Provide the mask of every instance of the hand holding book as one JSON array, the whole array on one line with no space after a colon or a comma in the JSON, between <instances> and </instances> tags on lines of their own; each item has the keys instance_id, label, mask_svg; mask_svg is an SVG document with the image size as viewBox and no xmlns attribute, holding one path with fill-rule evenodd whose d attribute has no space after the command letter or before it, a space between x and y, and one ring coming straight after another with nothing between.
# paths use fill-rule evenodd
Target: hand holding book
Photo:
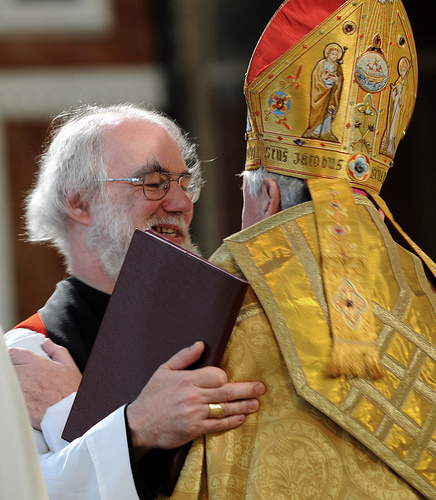
<instances>
[{"instance_id":1,"label":"hand holding book","mask_svg":"<svg viewBox=\"0 0 436 500\"><path fill-rule=\"evenodd\" d=\"M140 395L127 409L127 417L138 460L147 452L154 448L171 449L184 445L200 434L217 431L238 426L245 420L245 415L257 411L259 403L256 399L242 399L246 398L255 398L265 391L263 384L228 384L225 372L215 367L207 367L193 371L184 370L191 364L197 361L203 352L204 345L201 341L181 351L159 368L142 391ZM209 403L221 401L223 412L222 419L209 419ZM162 400L162 392L167 392L168 399ZM195 420L195 429L190 430ZM200 423L201 429L197 428ZM166 415L166 419L161 416Z\"/></svg>"},{"instance_id":2,"label":"hand holding book","mask_svg":"<svg viewBox=\"0 0 436 500\"><path fill-rule=\"evenodd\" d=\"M138 437L137 424L140 420L140 400L156 401L148 409L147 420L158 414L156 405L160 404L160 411L168 417L169 426L184 415L183 398L196 402L197 419L204 423L194 432L190 431L191 422L182 422L181 427L185 435L184 443L191 440L193 435L233 427L240 422L238 403L225 404L226 415L221 420L209 419L209 403L222 403L231 399L224 372L218 368L245 294L247 283L151 232L136 231L133 238L85 370L81 384L62 436L70 441L83 434L95 424L124 404L131 403L128 410L134 426L133 435L134 442ZM190 445L170 450L161 455L166 463L162 467L167 469L166 494L171 494ZM183 368L171 368L184 354L178 354L168 362L169 357L199 340L205 343L204 352L194 360L189 357L181 362ZM181 440L163 443L157 426L149 426L149 431L156 434L156 440L142 445L142 453L151 447L174 448ZM255 389L263 384L249 384L253 395L248 394L243 385L235 384L233 391L236 398L255 397ZM162 398L162 393L154 399L150 394L153 384L161 384L165 394L171 393L170 397ZM199 386L193 379L197 374L192 368L203 368L200 372L209 382ZM169 377L171 370L183 375L184 382L179 387ZM201 389L194 395L185 393L186 386ZM211 389L222 389L217 395L209 396ZM192 371L184 371L189 366Z\"/></svg>"}]
</instances>

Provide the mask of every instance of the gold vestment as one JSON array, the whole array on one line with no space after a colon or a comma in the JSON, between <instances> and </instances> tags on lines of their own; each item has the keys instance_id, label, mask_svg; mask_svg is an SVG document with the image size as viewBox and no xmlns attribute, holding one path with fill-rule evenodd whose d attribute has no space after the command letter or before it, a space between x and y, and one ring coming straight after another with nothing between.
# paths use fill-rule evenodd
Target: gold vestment
<instances>
[{"instance_id":1,"label":"gold vestment","mask_svg":"<svg viewBox=\"0 0 436 500\"><path fill-rule=\"evenodd\" d=\"M172 497L176 499L350 499L401 499L422 498L412 485L428 498L435 498L436 466L435 420L436 354L433 338L436 334L436 296L429 284L421 260L395 243L373 204L363 195L354 195L368 261L368 276L371 289L380 356L386 375L380 380L326 376L326 370L331 344L320 263L320 253L312 202L305 203L279 213L227 238L211 260L225 269L248 279L250 286L223 360L230 381L261 380L267 385L267 393L260 397L260 411L247 417L245 424L234 430L205 436L194 442Z\"/></svg>"}]
</instances>

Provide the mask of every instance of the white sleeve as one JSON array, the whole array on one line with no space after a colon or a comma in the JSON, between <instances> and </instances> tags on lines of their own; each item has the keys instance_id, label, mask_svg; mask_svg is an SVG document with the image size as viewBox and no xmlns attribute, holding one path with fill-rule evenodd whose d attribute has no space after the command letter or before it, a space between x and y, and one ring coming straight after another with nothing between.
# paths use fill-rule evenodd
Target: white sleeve
<instances>
[{"instance_id":1,"label":"white sleeve","mask_svg":"<svg viewBox=\"0 0 436 500\"><path fill-rule=\"evenodd\" d=\"M82 437L77 439L55 452L50 451L41 456L41 465L46 482L50 499L69 500L92 500L96 499L107 500L137 500L138 498L132 475L125 428L124 407L117 410L93 427Z\"/></svg>"},{"instance_id":2,"label":"white sleeve","mask_svg":"<svg viewBox=\"0 0 436 500\"><path fill-rule=\"evenodd\" d=\"M132 474L126 432L126 426L123 406L93 427L83 436L69 443L61 439L61 435L74 398L74 393L48 409L41 423L42 432L33 430L39 454L42 469L50 499L69 500L137 500L138 498ZM26 348L42 355L47 356L42 347L45 336L23 329L9 331L5 336L7 347L17 347Z\"/></svg>"}]
</instances>

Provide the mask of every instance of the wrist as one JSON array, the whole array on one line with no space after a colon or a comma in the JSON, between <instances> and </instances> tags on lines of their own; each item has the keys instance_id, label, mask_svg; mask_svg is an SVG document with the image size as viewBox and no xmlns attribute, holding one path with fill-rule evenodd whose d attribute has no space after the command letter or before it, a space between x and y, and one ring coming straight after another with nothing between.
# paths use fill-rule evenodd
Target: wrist
<instances>
[{"instance_id":1,"label":"wrist","mask_svg":"<svg viewBox=\"0 0 436 500\"><path fill-rule=\"evenodd\" d=\"M145 438L145 433L141 424L143 419L134 402L127 405L125 413L126 417L126 431L128 432L131 445L133 449L136 460L139 461L153 448L147 444Z\"/></svg>"}]
</instances>

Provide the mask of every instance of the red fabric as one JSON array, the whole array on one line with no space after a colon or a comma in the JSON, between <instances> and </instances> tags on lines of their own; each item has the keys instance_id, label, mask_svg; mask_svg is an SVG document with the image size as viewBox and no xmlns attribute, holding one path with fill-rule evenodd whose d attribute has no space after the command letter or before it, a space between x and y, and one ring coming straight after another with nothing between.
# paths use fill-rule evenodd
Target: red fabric
<instances>
[{"instance_id":1,"label":"red fabric","mask_svg":"<svg viewBox=\"0 0 436 500\"><path fill-rule=\"evenodd\" d=\"M46 329L39 313L37 312L26 320L25 320L14 327L14 329L21 328L25 328L34 331L38 333L41 333L47 337L48 337L48 335Z\"/></svg>"},{"instance_id":2,"label":"red fabric","mask_svg":"<svg viewBox=\"0 0 436 500\"><path fill-rule=\"evenodd\" d=\"M247 82L250 83L269 66L323 21L327 18L344 3L344 0L286 0L275 14L266 28L260 39L252 57L247 77Z\"/></svg>"},{"instance_id":3,"label":"red fabric","mask_svg":"<svg viewBox=\"0 0 436 500\"><path fill-rule=\"evenodd\" d=\"M367 198L369 197L367 193L364 191L357 188L352 187L353 194L354 193L355 193L363 195L367 197Z\"/></svg>"}]
</instances>

